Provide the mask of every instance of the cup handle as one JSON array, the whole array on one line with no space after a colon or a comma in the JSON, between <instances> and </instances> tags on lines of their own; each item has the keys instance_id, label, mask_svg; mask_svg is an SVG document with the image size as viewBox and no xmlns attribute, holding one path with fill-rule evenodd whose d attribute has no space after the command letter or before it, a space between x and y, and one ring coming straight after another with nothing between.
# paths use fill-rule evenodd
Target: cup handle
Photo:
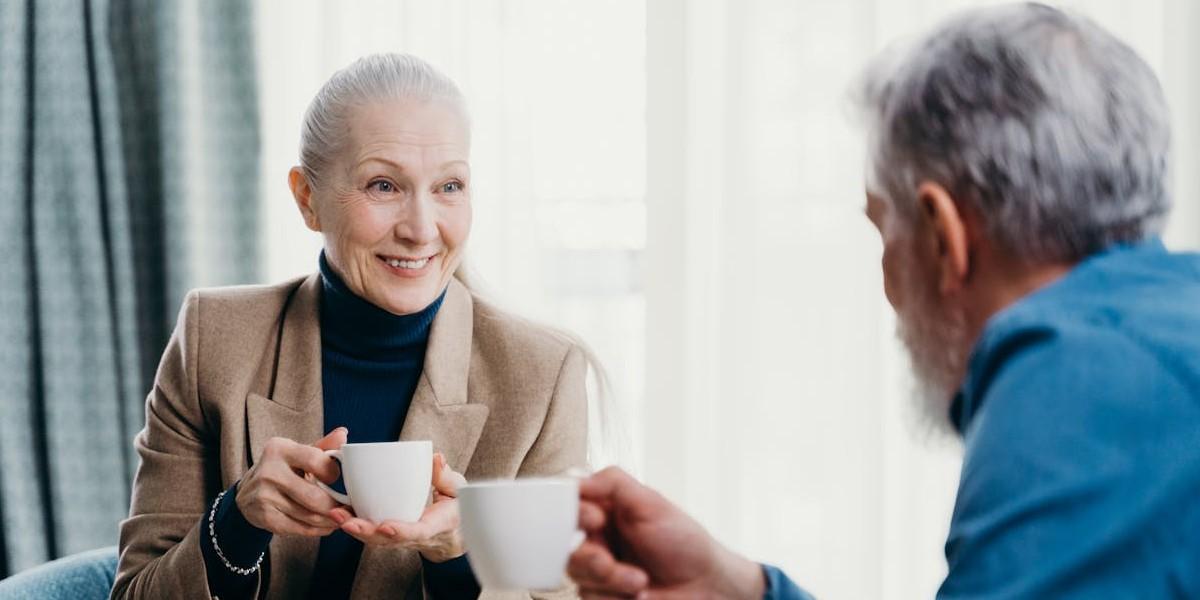
<instances>
[{"instance_id":1,"label":"cup handle","mask_svg":"<svg viewBox=\"0 0 1200 600\"><path fill-rule=\"evenodd\" d=\"M570 552L573 553L585 542L587 537L585 532L581 530L576 530L573 535L571 541Z\"/></svg>"},{"instance_id":2,"label":"cup handle","mask_svg":"<svg viewBox=\"0 0 1200 600\"><path fill-rule=\"evenodd\" d=\"M352 506L351 499L348 494L343 494L334 490L314 476L312 478L313 482L335 500L343 505ZM336 460L341 464L343 463L341 449L333 449L323 451L326 455Z\"/></svg>"}]
</instances>

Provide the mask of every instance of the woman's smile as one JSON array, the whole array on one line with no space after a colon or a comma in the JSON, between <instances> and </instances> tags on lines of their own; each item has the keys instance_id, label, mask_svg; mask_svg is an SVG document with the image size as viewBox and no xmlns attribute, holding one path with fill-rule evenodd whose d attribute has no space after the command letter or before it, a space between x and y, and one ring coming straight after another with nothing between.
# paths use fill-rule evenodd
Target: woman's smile
<instances>
[{"instance_id":1,"label":"woman's smile","mask_svg":"<svg viewBox=\"0 0 1200 600\"><path fill-rule=\"evenodd\" d=\"M388 272L398 277L414 279L423 277L435 269L439 254L420 256L386 255L378 254L375 256Z\"/></svg>"}]
</instances>

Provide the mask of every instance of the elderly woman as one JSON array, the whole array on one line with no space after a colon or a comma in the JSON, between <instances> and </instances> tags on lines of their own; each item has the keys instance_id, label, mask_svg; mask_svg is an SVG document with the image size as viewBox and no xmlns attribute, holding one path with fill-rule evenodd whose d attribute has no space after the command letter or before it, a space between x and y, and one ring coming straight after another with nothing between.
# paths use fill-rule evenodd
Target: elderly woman
<instances>
[{"instance_id":1,"label":"elderly woman","mask_svg":"<svg viewBox=\"0 0 1200 600\"><path fill-rule=\"evenodd\" d=\"M503 478L555 474L586 463L586 353L569 339L506 314L474 296L458 274L472 221L468 121L461 93L451 80L410 55L377 55L360 60L332 76L312 101L303 124L300 166L291 169L289 183L306 226L325 237L318 273L276 285L194 291L187 297L146 404L146 425L135 441L142 461L134 483L130 518L122 523L114 598L370 598L428 593L440 597L472 597L480 592L467 564L458 527L456 484L463 478ZM357 517L318 488L313 477L333 483L340 469L323 451L343 444L399 440L433 440L435 499L418 523L373 523Z\"/></svg>"}]
</instances>

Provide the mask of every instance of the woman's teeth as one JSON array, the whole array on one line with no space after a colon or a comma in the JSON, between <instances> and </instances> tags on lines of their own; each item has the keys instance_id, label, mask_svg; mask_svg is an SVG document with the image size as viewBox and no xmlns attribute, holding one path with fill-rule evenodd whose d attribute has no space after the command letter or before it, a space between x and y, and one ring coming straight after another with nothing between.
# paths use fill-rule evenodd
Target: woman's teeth
<instances>
[{"instance_id":1,"label":"woman's teeth","mask_svg":"<svg viewBox=\"0 0 1200 600\"><path fill-rule=\"evenodd\" d=\"M411 270L421 269L429 262L430 258L428 257L421 259L413 260L385 259L388 265L394 268L413 269Z\"/></svg>"}]
</instances>

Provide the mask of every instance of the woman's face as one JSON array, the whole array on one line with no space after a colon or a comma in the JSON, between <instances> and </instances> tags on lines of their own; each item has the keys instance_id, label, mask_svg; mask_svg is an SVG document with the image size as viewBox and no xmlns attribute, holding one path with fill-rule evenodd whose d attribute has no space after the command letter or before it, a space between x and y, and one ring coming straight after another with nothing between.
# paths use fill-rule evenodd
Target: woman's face
<instances>
[{"instance_id":1,"label":"woman's face","mask_svg":"<svg viewBox=\"0 0 1200 600\"><path fill-rule=\"evenodd\" d=\"M354 293L393 314L410 314L426 308L444 290L460 262L473 217L470 201L469 136L464 120L454 109L433 101L392 100L372 103L354 109L348 120L347 141L339 156L332 162L318 188L311 188L298 167L291 174L293 192L309 227L324 234L326 259Z\"/></svg>"}]
</instances>

